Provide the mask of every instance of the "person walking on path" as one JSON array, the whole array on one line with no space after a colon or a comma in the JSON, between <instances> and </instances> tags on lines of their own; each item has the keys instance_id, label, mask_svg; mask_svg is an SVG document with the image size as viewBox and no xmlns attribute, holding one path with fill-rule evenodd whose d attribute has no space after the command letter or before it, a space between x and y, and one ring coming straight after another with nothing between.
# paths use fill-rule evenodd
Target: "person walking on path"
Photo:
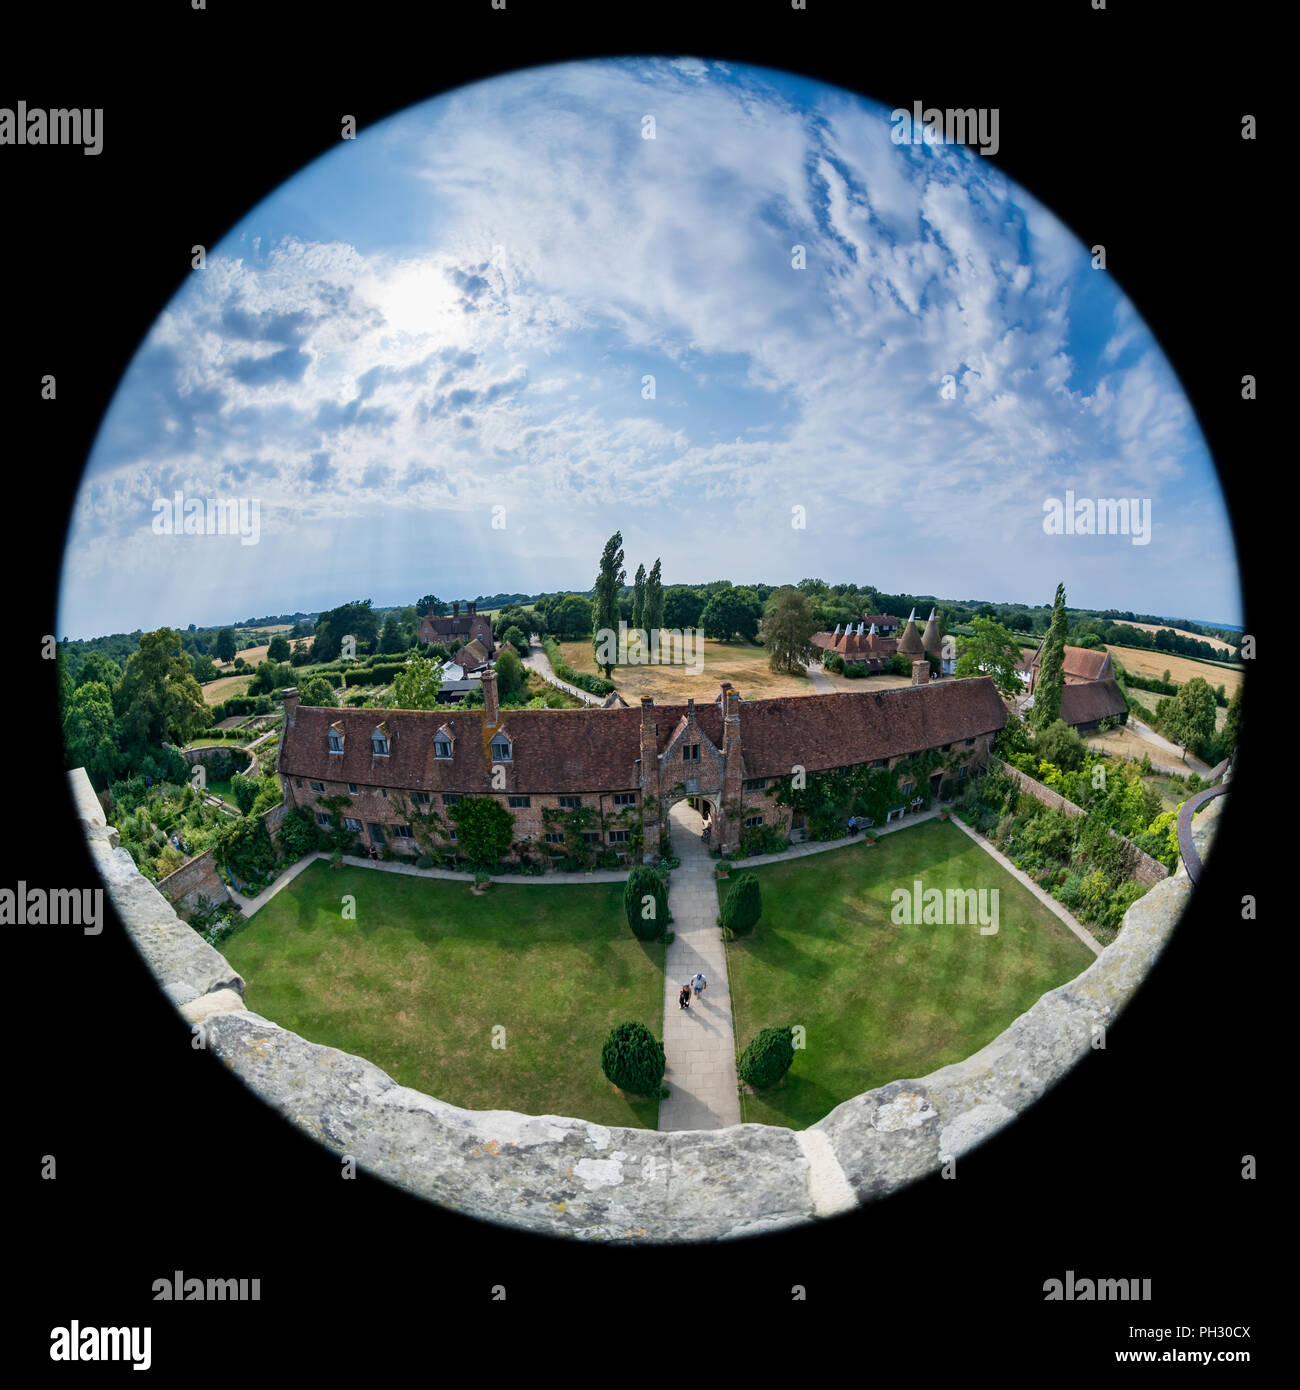
<instances>
[{"instance_id":1,"label":"person walking on path","mask_svg":"<svg viewBox=\"0 0 1300 1390\"><path fill-rule=\"evenodd\" d=\"M684 984L681 988L679 995L679 1007L682 1009L689 1009L691 990L689 984Z\"/></svg>"},{"instance_id":2,"label":"person walking on path","mask_svg":"<svg viewBox=\"0 0 1300 1390\"><path fill-rule=\"evenodd\" d=\"M697 972L691 983L694 991L695 998L698 1000L707 986L707 982L702 973Z\"/></svg>"}]
</instances>

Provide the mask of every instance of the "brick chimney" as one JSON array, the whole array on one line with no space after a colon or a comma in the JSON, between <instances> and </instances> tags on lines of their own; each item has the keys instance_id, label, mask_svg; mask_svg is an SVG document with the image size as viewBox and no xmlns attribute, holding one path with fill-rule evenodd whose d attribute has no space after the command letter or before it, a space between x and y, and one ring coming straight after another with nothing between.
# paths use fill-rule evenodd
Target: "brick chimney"
<instances>
[{"instance_id":1,"label":"brick chimney","mask_svg":"<svg viewBox=\"0 0 1300 1390\"><path fill-rule=\"evenodd\" d=\"M467 601L467 608L468 616L473 617L476 613L476 601Z\"/></svg>"},{"instance_id":2,"label":"brick chimney","mask_svg":"<svg viewBox=\"0 0 1300 1390\"><path fill-rule=\"evenodd\" d=\"M459 601L453 601L452 607L453 609L453 617L458 616L460 607Z\"/></svg>"},{"instance_id":3,"label":"brick chimney","mask_svg":"<svg viewBox=\"0 0 1300 1390\"><path fill-rule=\"evenodd\" d=\"M484 698L485 723L488 728L495 728L499 721L499 708L497 686L497 675L495 670L489 669L483 673L481 690Z\"/></svg>"},{"instance_id":4,"label":"brick chimney","mask_svg":"<svg viewBox=\"0 0 1300 1390\"><path fill-rule=\"evenodd\" d=\"M930 668L928 660L921 658L912 660L912 684L915 686L929 684Z\"/></svg>"},{"instance_id":5,"label":"brick chimney","mask_svg":"<svg viewBox=\"0 0 1300 1390\"><path fill-rule=\"evenodd\" d=\"M298 687L289 687L282 692L285 717L285 725L286 729L294 727L296 720L296 714L300 697Z\"/></svg>"}]
</instances>

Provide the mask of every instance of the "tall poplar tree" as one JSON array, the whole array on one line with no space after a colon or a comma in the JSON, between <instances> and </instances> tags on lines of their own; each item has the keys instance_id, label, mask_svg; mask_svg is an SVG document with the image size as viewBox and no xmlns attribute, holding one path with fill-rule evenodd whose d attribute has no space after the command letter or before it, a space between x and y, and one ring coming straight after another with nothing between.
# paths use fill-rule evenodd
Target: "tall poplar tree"
<instances>
[{"instance_id":1,"label":"tall poplar tree","mask_svg":"<svg viewBox=\"0 0 1300 1390\"><path fill-rule=\"evenodd\" d=\"M634 578L632 602L632 617L631 628L640 629L645 626L643 622L646 596L646 573L645 566L639 565Z\"/></svg>"},{"instance_id":2,"label":"tall poplar tree","mask_svg":"<svg viewBox=\"0 0 1300 1390\"><path fill-rule=\"evenodd\" d=\"M646 579L644 611L642 625L648 632L663 628L664 623L664 595L662 582L660 557L656 559Z\"/></svg>"},{"instance_id":3,"label":"tall poplar tree","mask_svg":"<svg viewBox=\"0 0 1300 1390\"><path fill-rule=\"evenodd\" d=\"M621 532L615 532L606 543L603 550L593 595L593 618L592 641L597 664L603 667L607 680L612 672L614 662L609 660L611 643L608 639L602 639L601 633L616 633L619 616L618 599L620 590L625 581L624 556Z\"/></svg>"},{"instance_id":4,"label":"tall poplar tree","mask_svg":"<svg viewBox=\"0 0 1300 1390\"><path fill-rule=\"evenodd\" d=\"M1031 711L1033 727L1041 731L1060 718L1064 678L1064 653L1067 622L1064 584L1058 583L1048 630L1043 644L1038 672L1034 686L1034 698Z\"/></svg>"}]
</instances>

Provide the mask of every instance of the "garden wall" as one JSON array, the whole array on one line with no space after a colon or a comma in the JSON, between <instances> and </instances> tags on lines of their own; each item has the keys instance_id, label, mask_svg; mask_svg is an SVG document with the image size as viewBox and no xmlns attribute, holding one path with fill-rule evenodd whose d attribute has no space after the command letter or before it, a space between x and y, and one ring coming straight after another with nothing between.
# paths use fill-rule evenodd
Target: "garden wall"
<instances>
[{"instance_id":1,"label":"garden wall","mask_svg":"<svg viewBox=\"0 0 1300 1390\"><path fill-rule=\"evenodd\" d=\"M226 886L217 869L214 850L209 849L157 882L158 890L171 904L192 906L199 896L216 901L226 898ZM272 808L262 815L274 845L279 850L278 828L290 808L282 804Z\"/></svg>"},{"instance_id":2,"label":"garden wall","mask_svg":"<svg viewBox=\"0 0 1300 1390\"><path fill-rule=\"evenodd\" d=\"M989 766L1005 772L1021 789L1047 806L1072 816L1081 817L1087 814L1083 808L1065 798L1052 788L1020 771L990 753ZM1129 845L1136 856L1132 877L1147 887L1168 877L1169 872L1165 865L1139 849L1131 840L1111 828L1109 833Z\"/></svg>"},{"instance_id":3,"label":"garden wall","mask_svg":"<svg viewBox=\"0 0 1300 1390\"><path fill-rule=\"evenodd\" d=\"M188 1024L202 1028L207 1052L311 1138L387 1181L460 1213L537 1233L615 1243L708 1241L766 1232L844 1213L929 1175L969 1151L1025 1111L1093 1050L1095 1028L1109 1028L1140 985L1175 929L1194 891L1182 867L1131 906L1115 942L1075 979L1051 991L974 1056L916 1079L894 1081L847 1101L805 1131L749 1124L708 1131L666 1132L610 1127L572 1118L462 1109L404 1087L366 1060L306 1040L245 1008L243 981L221 955L183 922L117 843L82 769L68 775L93 859L128 935ZM1192 836L1205 859L1227 797L1211 800L1193 823Z\"/></svg>"}]
</instances>

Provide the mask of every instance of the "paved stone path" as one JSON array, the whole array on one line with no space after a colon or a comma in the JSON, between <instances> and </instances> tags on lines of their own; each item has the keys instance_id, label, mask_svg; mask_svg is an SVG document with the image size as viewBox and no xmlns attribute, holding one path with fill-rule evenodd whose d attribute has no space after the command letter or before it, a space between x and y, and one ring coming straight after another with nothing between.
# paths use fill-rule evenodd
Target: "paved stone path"
<instances>
[{"instance_id":1,"label":"paved stone path","mask_svg":"<svg viewBox=\"0 0 1300 1390\"><path fill-rule=\"evenodd\" d=\"M1103 947L1068 911L1062 904L1045 891L983 836L953 815L951 822L988 853L1011 875L1025 887L1087 946L1098 956L1102 953Z\"/></svg>"},{"instance_id":2,"label":"paved stone path","mask_svg":"<svg viewBox=\"0 0 1300 1390\"><path fill-rule=\"evenodd\" d=\"M539 673L544 680L589 705L603 705L603 698L582 690L559 678L555 673L537 634L529 634L530 651L523 659L523 664Z\"/></svg>"},{"instance_id":3,"label":"paved stone path","mask_svg":"<svg viewBox=\"0 0 1300 1390\"><path fill-rule=\"evenodd\" d=\"M627 879L628 869L574 872L549 871L543 875L511 874L488 876L495 883L544 885L549 884L581 884L621 882ZM476 877L473 872L433 868L422 869L410 863L395 861L375 861L366 857L345 855L341 857L343 864L387 873L472 883ZM227 886L228 896L243 907L246 915L251 916L316 859L332 861L339 856L323 851L319 851L293 864L255 897L248 897Z\"/></svg>"},{"instance_id":4,"label":"paved stone path","mask_svg":"<svg viewBox=\"0 0 1300 1390\"><path fill-rule=\"evenodd\" d=\"M1184 757L1183 750L1157 733L1131 713L1127 725L1137 736L1145 741L1174 754L1178 757L1181 766L1165 767L1159 764L1153 764L1162 770L1185 776L1188 771L1194 770L1203 778L1208 776L1211 771L1210 767L1188 751Z\"/></svg>"},{"instance_id":5,"label":"paved stone path","mask_svg":"<svg viewBox=\"0 0 1300 1390\"><path fill-rule=\"evenodd\" d=\"M805 668L806 673L816 693L835 693L836 688L824 672L821 665L808 664Z\"/></svg>"},{"instance_id":6,"label":"paved stone path","mask_svg":"<svg viewBox=\"0 0 1300 1390\"><path fill-rule=\"evenodd\" d=\"M741 1119L725 948L717 922L719 909L715 878L715 863L700 838L702 818L681 801L670 809L672 849L682 862L671 874L669 903L675 940L667 947L663 1039L667 1062L668 1098L659 1103L659 1131L705 1130L739 1124ZM704 994L684 1011L678 1005L678 992L699 970L708 981Z\"/></svg>"}]
</instances>

